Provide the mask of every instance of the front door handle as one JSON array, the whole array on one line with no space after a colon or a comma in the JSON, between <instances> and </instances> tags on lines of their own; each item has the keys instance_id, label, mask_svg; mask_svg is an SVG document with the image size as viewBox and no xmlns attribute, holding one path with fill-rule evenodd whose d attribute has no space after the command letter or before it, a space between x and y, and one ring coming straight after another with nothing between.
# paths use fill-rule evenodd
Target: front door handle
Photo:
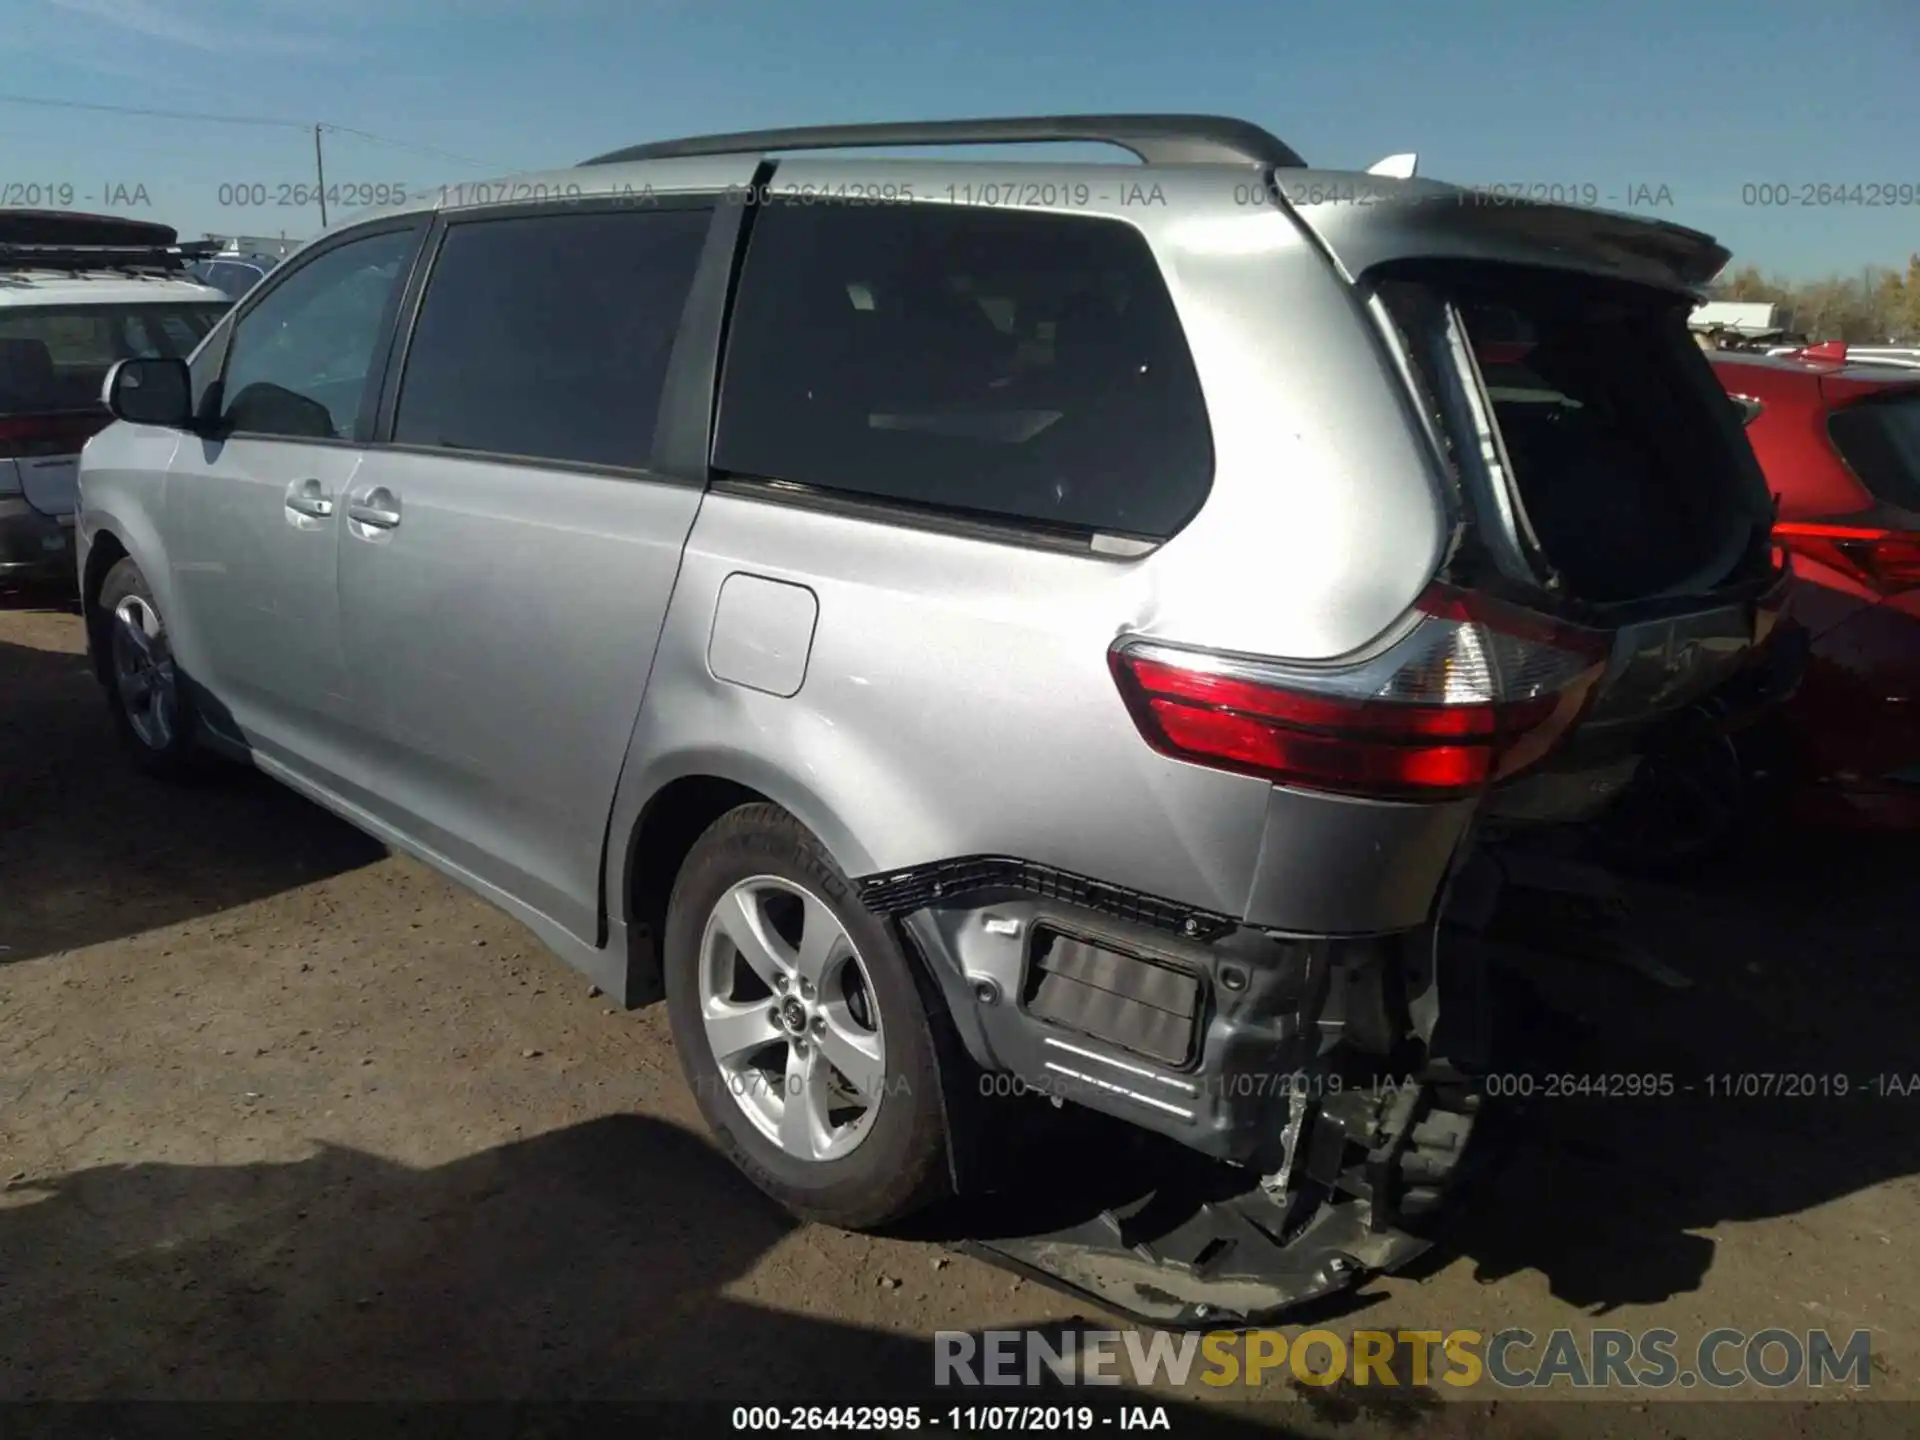
<instances>
[{"instance_id":1,"label":"front door handle","mask_svg":"<svg viewBox=\"0 0 1920 1440\"><path fill-rule=\"evenodd\" d=\"M294 482L289 486L285 499L286 508L298 514L312 518L328 518L334 513L334 503L331 497L324 493L317 478Z\"/></svg>"},{"instance_id":2,"label":"front door handle","mask_svg":"<svg viewBox=\"0 0 1920 1440\"><path fill-rule=\"evenodd\" d=\"M384 486L377 486L370 490L349 498L347 513L350 519L367 526L380 529L394 529L402 522L399 499Z\"/></svg>"}]
</instances>

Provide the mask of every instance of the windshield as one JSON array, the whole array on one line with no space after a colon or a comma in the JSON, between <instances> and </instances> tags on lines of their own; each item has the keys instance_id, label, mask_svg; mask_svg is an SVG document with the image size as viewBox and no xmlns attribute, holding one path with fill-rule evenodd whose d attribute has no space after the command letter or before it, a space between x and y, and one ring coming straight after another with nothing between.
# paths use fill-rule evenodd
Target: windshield
<instances>
[{"instance_id":1,"label":"windshield","mask_svg":"<svg viewBox=\"0 0 1920 1440\"><path fill-rule=\"evenodd\" d=\"M1894 395L1865 400L1835 411L1829 419L1829 434L1849 468L1881 502L1920 513L1920 392L1904 391Z\"/></svg>"},{"instance_id":2,"label":"windshield","mask_svg":"<svg viewBox=\"0 0 1920 1440\"><path fill-rule=\"evenodd\" d=\"M105 374L120 359L168 357L186 358L227 311L223 303L189 302L0 309L0 413L37 413L98 408Z\"/></svg>"}]
</instances>

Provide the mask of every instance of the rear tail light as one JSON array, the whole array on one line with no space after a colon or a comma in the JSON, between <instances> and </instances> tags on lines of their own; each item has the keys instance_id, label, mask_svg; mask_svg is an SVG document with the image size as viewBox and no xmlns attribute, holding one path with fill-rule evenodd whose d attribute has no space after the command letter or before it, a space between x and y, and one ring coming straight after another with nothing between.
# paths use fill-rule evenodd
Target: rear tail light
<instances>
[{"instance_id":1,"label":"rear tail light","mask_svg":"<svg viewBox=\"0 0 1920 1440\"><path fill-rule=\"evenodd\" d=\"M1809 522L1782 522L1774 526L1774 540L1788 552L1836 570L1878 594L1889 595L1920 587L1920 534L1875 527L1861 527Z\"/></svg>"},{"instance_id":2,"label":"rear tail light","mask_svg":"<svg viewBox=\"0 0 1920 1440\"><path fill-rule=\"evenodd\" d=\"M111 416L103 412L70 412L57 414L0 416L0 458L30 458L78 454L89 439L110 423Z\"/></svg>"},{"instance_id":3,"label":"rear tail light","mask_svg":"<svg viewBox=\"0 0 1920 1440\"><path fill-rule=\"evenodd\" d=\"M1543 759L1576 725L1606 668L1610 644L1607 636L1565 626L1438 584L1416 602L1417 621L1405 636L1372 660L1345 666L1314 666L1215 654L1139 641L1122 641L1109 656L1116 681L1145 740L1164 755L1308 789L1380 798L1435 799L1472 793L1516 774Z\"/></svg>"}]
</instances>

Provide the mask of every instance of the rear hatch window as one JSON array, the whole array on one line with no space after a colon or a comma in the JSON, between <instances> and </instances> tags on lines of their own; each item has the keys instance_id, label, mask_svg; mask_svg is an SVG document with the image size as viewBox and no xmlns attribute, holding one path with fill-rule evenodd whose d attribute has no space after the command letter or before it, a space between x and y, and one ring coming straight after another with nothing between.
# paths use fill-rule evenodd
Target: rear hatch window
<instances>
[{"instance_id":1,"label":"rear hatch window","mask_svg":"<svg viewBox=\"0 0 1920 1440\"><path fill-rule=\"evenodd\" d=\"M18 489L35 509L49 515L69 515L76 505L77 457L89 439L110 421L101 399L105 376L114 363L124 358L187 357L227 310L223 303L178 302L170 304L95 305L0 309L0 490Z\"/></svg>"},{"instance_id":2,"label":"rear hatch window","mask_svg":"<svg viewBox=\"0 0 1920 1440\"><path fill-rule=\"evenodd\" d=\"M1524 556L1537 577L1583 601L1601 605L1713 591L1762 554L1770 513L1766 489L1735 411L1685 327L1687 301L1666 291L1523 267L1454 265L1397 271L1377 287L1415 367L1416 380L1474 519Z\"/></svg>"},{"instance_id":3,"label":"rear hatch window","mask_svg":"<svg viewBox=\"0 0 1920 1440\"><path fill-rule=\"evenodd\" d=\"M98 408L106 372L118 359L187 356L228 308L218 303L195 302L169 304L97 305L0 309L0 414L50 413Z\"/></svg>"},{"instance_id":4,"label":"rear hatch window","mask_svg":"<svg viewBox=\"0 0 1920 1440\"><path fill-rule=\"evenodd\" d=\"M1902 390L1859 401L1833 411L1828 420L1829 435L1847 465L1880 502L1920 514L1920 390Z\"/></svg>"}]
</instances>

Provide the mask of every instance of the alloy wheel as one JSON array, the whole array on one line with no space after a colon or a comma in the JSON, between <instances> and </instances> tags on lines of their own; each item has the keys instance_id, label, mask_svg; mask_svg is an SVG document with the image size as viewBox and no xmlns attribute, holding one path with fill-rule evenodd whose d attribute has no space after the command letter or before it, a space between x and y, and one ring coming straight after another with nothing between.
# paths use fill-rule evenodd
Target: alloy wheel
<instances>
[{"instance_id":1,"label":"alloy wheel","mask_svg":"<svg viewBox=\"0 0 1920 1440\"><path fill-rule=\"evenodd\" d=\"M153 750L164 750L173 740L179 716L177 671L161 617L149 601L138 595L127 595L115 606L111 639L111 659L114 683L130 728L142 744Z\"/></svg>"},{"instance_id":2,"label":"alloy wheel","mask_svg":"<svg viewBox=\"0 0 1920 1440\"><path fill-rule=\"evenodd\" d=\"M867 1137L886 1092L886 1049L872 981L853 941L827 902L798 884L768 875L738 881L722 895L708 918L701 945L698 988L701 1016L722 1087L759 1132L786 1154L802 1161L831 1161L847 1155Z\"/></svg>"}]
</instances>

